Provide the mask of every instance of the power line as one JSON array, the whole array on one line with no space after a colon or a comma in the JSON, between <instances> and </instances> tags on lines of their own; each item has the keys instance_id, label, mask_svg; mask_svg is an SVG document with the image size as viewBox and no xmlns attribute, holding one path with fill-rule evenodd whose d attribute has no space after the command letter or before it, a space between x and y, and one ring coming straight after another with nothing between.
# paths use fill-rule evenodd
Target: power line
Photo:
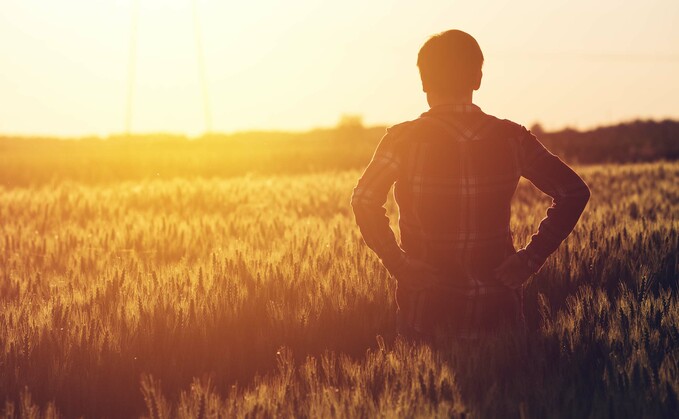
<instances>
[{"instance_id":1,"label":"power line","mask_svg":"<svg viewBox=\"0 0 679 419\"><path fill-rule=\"evenodd\" d=\"M128 63L128 77L127 96L125 116L125 131L127 136L131 136L135 90L138 35L138 27L140 7L141 0L133 0L131 12L131 26ZM212 121L205 62L203 49L203 45L197 0L192 0L192 9L194 33L195 44L198 68L202 95L203 109L206 133L212 132Z\"/></svg>"},{"instance_id":2,"label":"power line","mask_svg":"<svg viewBox=\"0 0 679 419\"><path fill-rule=\"evenodd\" d=\"M679 62L679 54L667 53L616 53L594 52L577 52L573 51L563 52L529 52L519 51L515 52L502 51L493 54L504 59L519 60L527 59L540 60L570 60L575 59L589 61L602 61L628 63L657 62Z\"/></svg>"},{"instance_id":3,"label":"power line","mask_svg":"<svg viewBox=\"0 0 679 419\"><path fill-rule=\"evenodd\" d=\"M208 91L208 87L206 75L206 70L200 26L200 23L198 9L198 0L193 0L192 3L194 34L201 88L202 92L204 117L206 129L206 133L210 133L212 130L212 121Z\"/></svg>"},{"instance_id":4,"label":"power line","mask_svg":"<svg viewBox=\"0 0 679 419\"><path fill-rule=\"evenodd\" d=\"M128 83L125 122L125 132L128 137L131 133L132 113L136 72L136 61L137 39L138 22L139 16L140 0L133 0L131 22L131 28L130 43L128 65Z\"/></svg>"}]
</instances>

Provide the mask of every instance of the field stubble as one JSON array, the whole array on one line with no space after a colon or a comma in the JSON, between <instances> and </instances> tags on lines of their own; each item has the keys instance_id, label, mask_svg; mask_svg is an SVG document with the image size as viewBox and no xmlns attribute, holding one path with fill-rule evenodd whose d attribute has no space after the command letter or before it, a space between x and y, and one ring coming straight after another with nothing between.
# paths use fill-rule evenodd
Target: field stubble
<instances>
[{"instance_id":1,"label":"field stubble","mask_svg":"<svg viewBox=\"0 0 679 419\"><path fill-rule=\"evenodd\" d=\"M4 411L69 416L242 416L446 416L465 413L474 416L669 416L679 409L679 309L677 296L679 229L679 163L586 166L578 169L592 189L592 199L576 229L526 288L527 315L531 330L527 337L497 336L477 344L447 342L434 349L395 338L394 282L360 238L348 201L359 171L221 179L129 181L98 186L67 182L38 187L0 189L0 394L6 402ZM523 182L515 197L512 224L517 248L524 245L551 201ZM396 229L395 205L388 203Z\"/></svg>"}]
</instances>

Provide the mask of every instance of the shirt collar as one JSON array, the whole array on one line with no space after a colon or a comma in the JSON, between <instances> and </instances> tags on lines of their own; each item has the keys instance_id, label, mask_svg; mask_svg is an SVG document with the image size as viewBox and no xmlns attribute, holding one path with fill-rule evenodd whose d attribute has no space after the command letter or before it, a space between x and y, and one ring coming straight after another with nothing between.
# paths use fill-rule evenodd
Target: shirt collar
<instances>
[{"instance_id":1,"label":"shirt collar","mask_svg":"<svg viewBox=\"0 0 679 419\"><path fill-rule=\"evenodd\" d=\"M423 114L423 115L431 113L469 113L482 112L480 108L476 105L472 103L466 103L462 104L458 103L459 104L445 104L437 105L433 107L428 111Z\"/></svg>"}]
</instances>

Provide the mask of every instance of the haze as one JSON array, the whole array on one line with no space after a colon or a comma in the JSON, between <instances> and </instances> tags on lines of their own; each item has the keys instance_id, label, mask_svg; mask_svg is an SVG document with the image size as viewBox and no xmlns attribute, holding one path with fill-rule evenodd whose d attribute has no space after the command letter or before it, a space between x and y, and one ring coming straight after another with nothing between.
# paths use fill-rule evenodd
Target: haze
<instances>
[{"instance_id":1,"label":"haze","mask_svg":"<svg viewBox=\"0 0 679 419\"><path fill-rule=\"evenodd\" d=\"M430 34L451 28L463 29L475 36L485 53L484 80L475 100L485 111L529 125L539 120L548 130L568 126L581 128L639 118L679 118L679 4L676 0L628 1L425 1L343 1L323 2L308 0L229 2L214 0L196 0L211 124L205 118L191 0L139 0L130 129L134 132L171 132L195 135L210 130L224 132L258 129L297 130L334 125L341 114L363 114L366 124L390 124L414 118L427 108L415 64L417 50ZM0 134L79 136L125 132L134 0L74 0L49 2L42 0L2 0L0 15Z\"/></svg>"}]
</instances>

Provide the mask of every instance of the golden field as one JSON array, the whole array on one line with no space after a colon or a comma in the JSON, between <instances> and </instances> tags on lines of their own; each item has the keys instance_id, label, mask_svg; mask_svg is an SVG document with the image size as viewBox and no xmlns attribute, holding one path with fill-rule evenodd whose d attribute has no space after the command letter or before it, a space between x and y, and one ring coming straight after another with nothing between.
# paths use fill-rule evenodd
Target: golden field
<instances>
[{"instance_id":1,"label":"golden field","mask_svg":"<svg viewBox=\"0 0 679 419\"><path fill-rule=\"evenodd\" d=\"M164 417L435 417L646 417L671 416L679 410L679 303L677 297L679 230L679 163L610 164L575 167L592 189L592 198L577 228L527 286L526 314L531 330L527 336L497 336L478 343L444 342L434 348L395 337L395 282L361 240L348 200L361 170L341 167L330 170L290 170L281 163L279 171L218 176L218 159L199 177L179 172L153 178L149 167L141 164L127 177L122 166L110 172L88 162L88 153L59 161L48 153L17 158L6 152L0 192L0 411L7 416ZM551 202L528 184L521 184L515 197L513 220L516 247L523 246ZM396 229L395 205L388 204ZM327 152L317 166L334 156Z\"/></svg>"}]
</instances>

